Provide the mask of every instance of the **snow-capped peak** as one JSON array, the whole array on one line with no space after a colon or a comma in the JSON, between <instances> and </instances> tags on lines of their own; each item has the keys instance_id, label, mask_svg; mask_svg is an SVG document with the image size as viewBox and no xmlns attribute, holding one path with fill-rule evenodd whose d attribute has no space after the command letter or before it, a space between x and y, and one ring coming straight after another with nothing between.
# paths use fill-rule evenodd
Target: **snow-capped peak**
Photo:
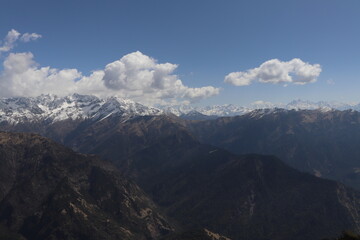
<instances>
[{"instance_id":1,"label":"snow-capped peak","mask_svg":"<svg viewBox=\"0 0 360 240\"><path fill-rule=\"evenodd\" d=\"M280 109L287 110L313 110L317 109L322 111L339 110L360 110L360 104L347 104L336 102L313 102L301 100L295 100L287 104L275 104L268 102L259 101L255 102L249 106L239 106L231 104L196 107L189 105L167 106L160 109L142 105L131 100L114 96L105 98L99 98L95 96L89 95L72 94L64 97L60 97L50 94L34 97L24 97L0 98L0 122L8 122L14 124L22 122L45 122L50 123L70 119L74 120L81 119L91 119L95 121L99 121L110 116L119 116L125 119L135 116L158 115L165 113L171 113L180 116L184 116L188 118L199 119L202 114L201 119L209 119L220 116L233 116L251 113L253 117L259 117L271 113Z\"/></svg>"},{"instance_id":2,"label":"snow-capped peak","mask_svg":"<svg viewBox=\"0 0 360 240\"><path fill-rule=\"evenodd\" d=\"M360 110L360 104L349 104L338 102L328 102L324 101L316 102L307 101L298 99L290 102L288 104L259 101L254 102L248 106L239 106L231 104L219 105L207 106L203 107L183 106L182 105L163 108L166 112L170 112L178 116L186 115L192 111L195 111L208 116L230 116L243 115L254 111L253 115L258 117L264 114L273 113L269 110L274 110L279 111L279 109L288 110L318 110L322 111L341 110ZM255 111L260 110L262 111Z\"/></svg>"},{"instance_id":3,"label":"snow-capped peak","mask_svg":"<svg viewBox=\"0 0 360 240\"><path fill-rule=\"evenodd\" d=\"M118 97L100 98L95 96L87 95L73 94L65 97L59 97L55 95L43 95L36 97L24 97L4 98L0 99L0 122L5 121L14 124L27 121L40 121L55 122L68 119L76 120L77 119L89 119L100 120L113 115L126 117L148 115L157 115L162 113L162 111L158 109L145 106L126 99L122 99Z\"/></svg>"},{"instance_id":4,"label":"snow-capped peak","mask_svg":"<svg viewBox=\"0 0 360 240\"><path fill-rule=\"evenodd\" d=\"M196 112L209 116L229 116L242 115L247 113L253 110L253 109L245 107L233 105L234 104L226 104L224 105L218 105L199 107L195 107L188 105L180 105L163 108L165 112L169 112L178 116L185 115L186 115L192 112Z\"/></svg>"}]
</instances>

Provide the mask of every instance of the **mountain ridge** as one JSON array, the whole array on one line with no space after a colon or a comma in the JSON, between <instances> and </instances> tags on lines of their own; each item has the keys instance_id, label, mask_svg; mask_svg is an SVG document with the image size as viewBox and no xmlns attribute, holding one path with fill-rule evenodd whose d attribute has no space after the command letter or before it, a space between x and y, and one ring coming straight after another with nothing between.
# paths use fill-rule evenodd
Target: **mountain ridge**
<instances>
[{"instance_id":1,"label":"mountain ridge","mask_svg":"<svg viewBox=\"0 0 360 240\"><path fill-rule=\"evenodd\" d=\"M337 110L326 111L316 110L299 110L267 109L265 110L256 110L248 114L240 116L219 118L211 121L187 121L190 130L202 143L211 144L238 154L253 153L268 154L277 156L289 165L301 171L305 171L314 175L339 181L360 190L359 158L360 152L357 145L360 140L360 113L352 110L341 111Z\"/></svg>"},{"instance_id":2,"label":"mountain ridge","mask_svg":"<svg viewBox=\"0 0 360 240\"><path fill-rule=\"evenodd\" d=\"M104 119L110 116L120 116L126 118L134 116L153 115L157 115L162 114L160 110L155 108L147 107L133 101L116 97L100 98L90 95L85 95L74 94L64 97L59 97L55 95L43 95L36 97L24 97L4 98L0 99L0 123L5 121L11 124L16 124L24 122L39 122L52 123L69 119L73 120L82 119L92 119L96 121Z\"/></svg>"},{"instance_id":3,"label":"mountain ridge","mask_svg":"<svg viewBox=\"0 0 360 240\"><path fill-rule=\"evenodd\" d=\"M63 97L59 97L55 95L48 94L35 97L22 97L0 98L0 122L7 122L11 124L18 124L24 122L39 122L48 124L69 119L73 120L84 119L91 119L95 121L99 121L110 116L121 116L125 120L135 116L157 115L166 114L172 114L191 120L196 120L213 119L217 117L244 115L256 110L275 109L297 110L308 109L312 110L317 109L324 111L339 110L360 110L360 104L349 104L334 102L314 102L299 100L295 100L287 104L275 104L258 101L248 106L240 106L232 104L218 105L199 107L188 105L181 105L150 107L130 100L121 98L114 96L102 98L91 95L86 95L74 94Z\"/></svg>"}]
</instances>

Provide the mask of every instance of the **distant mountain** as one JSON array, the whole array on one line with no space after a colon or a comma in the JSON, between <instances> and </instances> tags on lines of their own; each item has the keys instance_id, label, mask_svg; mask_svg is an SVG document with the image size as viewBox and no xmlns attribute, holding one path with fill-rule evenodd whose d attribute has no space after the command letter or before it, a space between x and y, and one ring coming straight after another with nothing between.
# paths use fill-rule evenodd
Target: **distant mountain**
<instances>
[{"instance_id":1,"label":"distant mountain","mask_svg":"<svg viewBox=\"0 0 360 240\"><path fill-rule=\"evenodd\" d=\"M221 118L211 121L194 122L188 125L193 133L201 142L218 146L239 154L256 153L276 155L292 167L325 178L333 179L344 183L360 190L360 150L358 145L360 141L360 113L355 111L319 110L299 110L269 109L267 110L257 110L242 116L225 118Z\"/></svg>"},{"instance_id":2,"label":"distant mountain","mask_svg":"<svg viewBox=\"0 0 360 240\"><path fill-rule=\"evenodd\" d=\"M76 153L51 141L33 134L0 133L0 225L6 226L9 232L13 232L23 235L27 240L44 239L92 239L96 240L127 239L156 239L175 230L172 226L159 212L156 206L136 184L125 179L112 164L94 157ZM4 229L0 234L4 234Z\"/></svg>"},{"instance_id":3,"label":"distant mountain","mask_svg":"<svg viewBox=\"0 0 360 240\"><path fill-rule=\"evenodd\" d=\"M58 97L55 95L43 95L34 98L30 97L26 98L24 97L4 98L0 99L0 122L7 122L12 124L16 124L26 122L42 122L51 123L71 119L71 120L86 119L100 120L110 116L120 116L125 117L151 115L157 115L163 113L159 109L148 107L132 101L123 99L116 97L111 97L103 99L94 96L74 94L66 97Z\"/></svg>"},{"instance_id":4,"label":"distant mountain","mask_svg":"<svg viewBox=\"0 0 360 240\"><path fill-rule=\"evenodd\" d=\"M337 102L324 102L326 101L315 102L300 100L295 100L287 104L283 104L281 103L275 104L268 102L258 101L253 103L249 106L239 106L231 104L209 106L201 107L183 106L183 105L168 107L163 108L165 112L169 112L178 116L183 116L187 114L195 111L208 116L236 116L243 115L255 110L264 109L275 109L277 108L289 110L314 110L318 109L323 111L338 110L360 110L360 104L349 104Z\"/></svg>"},{"instance_id":5,"label":"distant mountain","mask_svg":"<svg viewBox=\"0 0 360 240\"><path fill-rule=\"evenodd\" d=\"M219 117L215 115L205 115L195 110L193 110L185 114L181 114L179 117L186 120L206 120L215 119Z\"/></svg>"},{"instance_id":6,"label":"distant mountain","mask_svg":"<svg viewBox=\"0 0 360 240\"><path fill-rule=\"evenodd\" d=\"M36 97L26 97L0 98L0 122L7 122L11 124L17 124L25 122L39 122L47 124L65 120L78 120L91 119L97 121L110 116L122 116L124 119L136 116L157 115L170 113L187 119L196 120L212 119L221 116L234 116L243 115L257 109L270 109L281 108L289 110L313 109L332 110L332 109L343 110L349 109L356 110L360 110L360 105L352 105L335 102L314 102L299 100L292 101L288 104L274 104L266 102L258 101L248 106L238 106L231 104L196 107L190 105L162 106L158 108L148 107L130 100L116 97L101 98L89 95L72 94L64 97L59 97L55 95L43 95Z\"/></svg>"},{"instance_id":7,"label":"distant mountain","mask_svg":"<svg viewBox=\"0 0 360 240\"><path fill-rule=\"evenodd\" d=\"M198 112L204 115L211 116L229 116L242 115L248 113L254 109L251 108L233 105L231 104L227 104L225 105L217 105L201 107L195 107L187 105L183 105L167 107L163 107L160 109L162 109L166 112L171 113L177 116L180 116L185 115L191 112Z\"/></svg>"},{"instance_id":8,"label":"distant mountain","mask_svg":"<svg viewBox=\"0 0 360 240\"><path fill-rule=\"evenodd\" d=\"M300 100L294 100L283 107L284 109L293 110L291 109L300 110L313 110L320 109L324 111L325 110L348 110L350 109L354 110L358 110L359 109L358 105L353 105L345 103L337 102L329 102L323 101L315 102ZM276 106L276 107L281 108L281 104L280 106Z\"/></svg>"}]
</instances>

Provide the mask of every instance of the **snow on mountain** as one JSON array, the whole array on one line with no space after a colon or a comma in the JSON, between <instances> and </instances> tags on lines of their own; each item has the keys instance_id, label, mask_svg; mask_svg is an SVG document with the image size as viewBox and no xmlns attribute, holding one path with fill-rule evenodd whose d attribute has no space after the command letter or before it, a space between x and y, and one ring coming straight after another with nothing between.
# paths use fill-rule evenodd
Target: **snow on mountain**
<instances>
[{"instance_id":1,"label":"snow on mountain","mask_svg":"<svg viewBox=\"0 0 360 240\"><path fill-rule=\"evenodd\" d=\"M192 112L198 112L205 115L210 116L231 116L242 115L251 112L253 109L245 107L233 105L234 104L226 104L224 105L217 105L200 107L196 107L188 105L184 106L185 105L180 105L162 108L165 112L171 113L178 116L190 114L188 113Z\"/></svg>"},{"instance_id":2,"label":"snow on mountain","mask_svg":"<svg viewBox=\"0 0 360 240\"><path fill-rule=\"evenodd\" d=\"M287 111L286 109L282 108L267 108L263 109L256 109L250 112L248 115L249 116L254 119L259 119L266 115L270 114L279 113L286 111Z\"/></svg>"},{"instance_id":3,"label":"snow on mountain","mask_svg":"<svg viewBox=\"0 0 360 240\"><path fill-rule=\"evenodd\" d=\"M230 116L241 115L245 114L253 110L251 109L246 107L233 105L234 104L228 104L224 105L216 105L203 107L198 110L201 113L207 115L226 116Z\"/></svg>"},{"instance_id":4,"label":"snow on mountain","mask_svg":"<svg viewBox=\"0 0 360 240\"><path fill-rule=\"evenodd\" d=\"M292 109L299 110L303 109L312 110L320 109L324 111L325 110L344 110L353 109L354 111L355 105L356 104L350 104L338 102L332 101L334 102L329 102L323 101L315 102L300 100L294 100L285 106L284 108L290 110Z\"/></svg>"},{"instance_id":5,"label":"snow on mountain","mask_svg":"<svg viewBox=\"0 0 360 240\"><path fill-rule=\"evenodd\" d=\"M197 107L189 105L167 106L160 109L145 106L130 100L117 97L99 98L95 96L87 95L74 94L64 97L59 97L55 95L43 95L36 97L26 97L0 98L0 122L5 121L14 124L21 122L33 121L45 121L49 123L55 122L67 119L92 119L98 121L111 116L120 116L126 118L134 116L157 115L170 113L190 119L210 119L221 116L231 116L242 115L253 112L257 117L273 111L255 111L253 110L276 109L294 110L309 109L311 110L318 109L322 111L353 109L352 110L360 110L360 104L348 104L336 102L315 102L299 100L295 100L287 104L275 104L268 102L258 101L253 103L249 106L239 106L231 104Z\"/></svg>"},{"instance_id":6,"label":"snow on mountain","mask_svg":"<svg viewBox=\"0 0 360 240\"><path fill-rule=\"evenodd\" d=\"M250 108L253 109L263 109L280 108L285 108L285 104L275 104L270 102L260 101L256 101L252 103L251 102Z\"/></svg>"},{"instance_id":7,"label":"snow on mountain","mask_svg":"<svg viewBox=\"0 0 360 240\"><path fill-rule=\"evenodd\" d=\"M112 115L127 117L149 115L157 115L163 113L159 109L148 107L132 101L123 99L116 97L111 97L102 99L94 96L74 94L64 97L58 97L55 95L42 95L38 97L31 97L27 98L23 97L5 98L0 99L0 122L6 121L13 124L28 121L38 121L55 122L67 119L89 119L100 120Z\"/></svg>"},{"instance_id":8,"label":"snow on mountain","mask_svg":"<svg viewBox=\"0 0 360 240\"><path fill-rule=\"evenodd\" d=\"M255 110L272 109L299 110L316 110L318 109L322 111L341 110L345 110L349 109L356 110L360 110L360 104L349 104L338 102L324 102L326 101L315 102L300 100L295 100L287 104L266 102L262 101L257 101L253 103L248 106L239 106L231 104L221 105L217 105L201 107L193 107L189 105L185 106L174 106L163 108L166 112L170 112L178 116L185 115L193 111L195 111L205 115L212 116L230 116L243 115L251 112ZM257 111L256 114L264 114L269 113L268 111Z\"/></svg>"}]
</instances>

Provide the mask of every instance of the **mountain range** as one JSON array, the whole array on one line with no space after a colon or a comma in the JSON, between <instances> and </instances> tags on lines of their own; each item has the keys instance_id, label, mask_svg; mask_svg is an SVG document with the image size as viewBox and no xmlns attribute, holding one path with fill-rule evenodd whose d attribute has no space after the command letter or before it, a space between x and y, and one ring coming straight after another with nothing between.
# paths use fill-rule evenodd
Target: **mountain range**
<instances>
[{"instance_id":1,"label":"mountain range","mask_svg":"<svg viewBox=\"0 0 360 240\"><path fill-rule=\"evenodd\" d=\"M201 239L286 240L318 240L339 235L346 228L360 233L360 193L350 187L359 189L357 174L358 153L357 146L360 121L360 114L352 110L343 111L326 109L310 110L260 109L235 117L202 118L195 120L181 118L171 113L114 97L103 99L75 94L64 98L48 95L44 95L37 98L20 98L2 99L0 130L7 132L0 133L0 188L2 193L0 201L0 237L2 227L8 232L26 239L156 239ZM190 115L199 116L194 110Z\"/></svg>"},{"instance_id":2,"label":"mountain range","mask_svg":"<svg viewBox=\"0 0 360 240\"><path fill-rule=\"evenodd\" d=\"M360 110L360 104L352 104L337 102L327 102L325 101L315 102L300 100L298 100L294 100L287 104L280 103L276 104L268 102L261 101L257 101L253 103L248 106L242 106L231 104L218 105L199 107L179 105L178 106L162 107L161 109L165 110L165 112L170 112L178 116L183 116L188 119L195 115L194 113L199 113L193 120L200 120L195 118L201 114L207 116L207 119L203 116L201 120L209 119L216 117L233 116L243 115L259 109L274 109L299 110L315 110L319 109L323 111L340 110Z\"/></svg>"},{"instance_id":3,"label":"mountain range","mask_svg":"<svg viewBox=\"0 0 360 240\"><path fill-rule=\"evenodd\" d=\"M55 95L43 95L34 98L30 97L22 97L6 98L0 99L0 122L7 122L13 124L17 124L23 122L44 122L51 123L69 119L73 120L80 119L92 119L96 121L103 119L111 115L114 116L121 116L125 118L134 115L138 116L149 115L156 115L162 113L159 109L148 107L129 100L116 97L110 97L103 99L94 96L86 95L73 94L65 97L58 97Z\"/></svg>"},{"instance_id":4,"label":"mountain range","mask_svg":"<svg viewBox=\"0 0 360 240\"><path fill-rule=\"evenodd\" d=\"M24 97L0 98L0 122L6 122L16 124L23 122L39 122L41 121L50 123L70 119L74 120L81 119L92 119L97 121L112 115L120 116L124 117L153 115L168 114L173 114L187 119L196 120L213 119L217 117L243 115L258 109L274 109L278 108L290 110L310 110L321 109L322 111L339 110L360 110L360 104L348 104L336 102L314 102L299 100L295 100L287 104L275 104L259 101L254 103L249 106L239 106L231 104L200 107L196 107L189 105L183 105L148 107L130 100L117 97L100 98L95 96L74 94L63 97L48 94L35 97Z\"/></svg>"}]
</instances>

